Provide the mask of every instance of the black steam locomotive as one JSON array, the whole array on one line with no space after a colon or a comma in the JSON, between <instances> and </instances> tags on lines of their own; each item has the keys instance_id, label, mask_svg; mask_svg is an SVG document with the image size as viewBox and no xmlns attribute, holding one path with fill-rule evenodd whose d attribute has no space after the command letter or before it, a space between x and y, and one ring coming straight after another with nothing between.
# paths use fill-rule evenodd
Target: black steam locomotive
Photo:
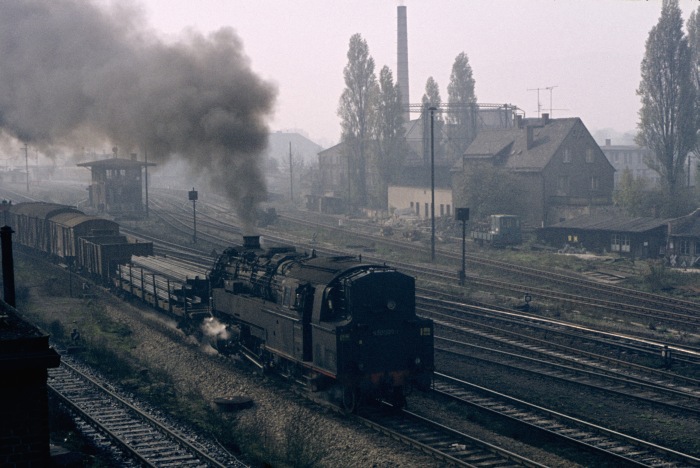
<instances>
[{"instance_id":1,"label":"black steam locomotive","mask_svg":"<svg viewBox=\"0 0 700 468\"><path fill-rule=\"evenodd\" d=\"M228 325L229 338L219 344L219 349L234 348L264 369L274 367L282 374L306 383L314 390L327 392L348 411L353 411L361 400L367 398L387 399L399 407L405 405L405 393L412 387L427 389L431 383L434 365L433 354L433 321L415 316L415 279L386 266L364 263L353 257L323 257L298 253L293 247L260 248L258 236L244 237L244 246L228 248L219 258L210 274L212 297L212 315Z\"/></svg>"}]
</instances>

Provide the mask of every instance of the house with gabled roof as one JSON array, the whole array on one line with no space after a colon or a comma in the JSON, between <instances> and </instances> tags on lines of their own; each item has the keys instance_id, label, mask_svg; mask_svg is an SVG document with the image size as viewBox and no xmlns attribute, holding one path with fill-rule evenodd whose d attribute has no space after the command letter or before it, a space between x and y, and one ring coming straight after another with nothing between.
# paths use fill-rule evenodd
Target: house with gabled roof
<instances>
[{"instance_id":1,"label":"house with gabled roof","mask_svg":"<svg viewBox=\"0 0 700 468\"><path fill-rule=\"evenodd\" d=\"M547 113L541 119L517 119L517 124L512 128L482 131L477 135L453 170L453 187L462 187L470 174L476 173L485 165L501 168L516 176L521 185L519 195L521 203L527 207L522 215L525 223L533 227L546 226L585 214L593 214L598 208L611 205L615 170L583 123L580 118L550 119ZM455 206L470 206L466 193L454 192L453 197Z\"/></svg>"}]
</instances>

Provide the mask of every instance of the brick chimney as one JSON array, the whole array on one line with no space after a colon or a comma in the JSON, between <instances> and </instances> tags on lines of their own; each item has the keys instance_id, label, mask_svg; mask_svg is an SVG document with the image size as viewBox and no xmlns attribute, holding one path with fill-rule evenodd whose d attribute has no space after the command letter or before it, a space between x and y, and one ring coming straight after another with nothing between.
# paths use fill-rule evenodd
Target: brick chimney
<instances>
[{"instance_id":1,"label":"brick chimney","mask_svg":"<svg viewBox=\"0 0 700 468\"><path fill-rule=\"evenodd\" d=\"M527 150L529 150L533 147L534 139L534 127L531 125L527 125L526 128L526 146Z\"/></svg>"},{"instance_id":2,"label":"brick chimney","mask_svg":"<svg viewBox=\"0 0 700 468\"><path fill-rule=\"evenodd\" d=\"M542 116L542 120L544 125L546 125L548 124L550 120L549 118L550 114L548 113L543 113Z\"/></svg>"}]
</instances>

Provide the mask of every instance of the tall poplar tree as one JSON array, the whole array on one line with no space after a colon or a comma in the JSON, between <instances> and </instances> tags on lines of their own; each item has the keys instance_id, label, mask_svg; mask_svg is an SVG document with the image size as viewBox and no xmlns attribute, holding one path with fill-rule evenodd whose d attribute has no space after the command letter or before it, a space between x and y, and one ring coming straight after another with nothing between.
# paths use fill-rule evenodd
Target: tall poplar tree
<instances>
[{"instance_id":1,"label":"tall poplar tree","mask_svg":"<svg viewBox=\"0 0 700 468\"><path fill-rule=\"evenodd\" d=\"M697 125L695 115L695 91L691 78L691 61L688 39L682 31L683 23L677 0L664 0L659 21L650 31L646 44L646 51L641 66L641 82L637 93L641 98L642 105L639 115L637 142L651 149L652 155L648 165L660 175L665 195L669 198L665 206L673 207L683 183L683 177L687 155L694 148ZM670 208L666 216L680 215Z\"/></svg>"},{"instance_id":2,"label":"tall poplar tree","mask_svg":"<svg viewBox=\"0 0 700 468\"><path fill-rule=\"evenodd\" d=\"M380 71L378 92L375 102L375 128L376 150L373 154L377 177L375 199L378 205L383 208L387 208L387 189L389 184L394 181L405 155L404 123L403 110L399 85L394 83L392 71L385 65Z\"/></svg>"},{"instance_id":3,"label":"tall poplar tree","mask_svg":"<svg viewBox=\"0 0 700 468\"><path fill-rule=\"evenodd\" d=\"M377 87L374 59L369 55L369 49L366 42L358 32L350 38L347 56L348 60L343 72L346 87L341 96L338 110L338 114L341 119L341 140L345 145L348 161L348 210L352 210L352 206L365 206L367 194L365 178L368 143L372 135L372 106Z\"/></svg>"},{"instance_id":4,"label":"tall poplar tree","mask_svg":"<svg viewBox=\"0 0 700 468\"><path fill-rule=\"evenodd\" d=\"M421 114L423 121L423 133L424 161L428 164L431 154L431 114L429 109L434 106L437 110L433 114L434 140L434 150L436 155L441 154L439 141L441 141L440 135L442 127L442 119L441 108L442 102L438 85L432 76L426 80L425 92L422 98L422 110Z\"/></svg>"},{"instance_id":5,"label":"tall poplar tree","mask_svg":"<svg viewBox=\"0 0 700 468\"><path fill-rule=\"evenodd\" d=\"M461 52L455 59L447 89L448 93L448 111L446 117L448 138L450 143L448 149L453 160L461 156L476 135L476 107L475 82L467 54Z\"/></svg>"},{"instance_id":6,"label":"tall poplar tree","mask_svg":"<svg viewBox=\"0 0 700 468\"><path fill-rule=\"evenodd\" d=\"M695 116L698 128L700 125L700 6L697 11L692 12L687 23L688 38L690 53L690 74L695 93ZM700 154L700 139L696 136L694 153Z\"/></svg>"}]
</instances>

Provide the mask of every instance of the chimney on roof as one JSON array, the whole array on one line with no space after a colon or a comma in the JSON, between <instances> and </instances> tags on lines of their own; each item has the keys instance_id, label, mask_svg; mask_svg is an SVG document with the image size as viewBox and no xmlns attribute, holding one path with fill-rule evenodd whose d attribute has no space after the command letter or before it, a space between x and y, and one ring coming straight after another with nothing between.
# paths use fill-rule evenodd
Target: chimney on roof
<instances>
[{"instance_id":1,"label":"chimney on roof","mask_svg":"<svg viewBox=\"0 0 700 468\"><path fill-rule=\"evenodd\" d=\"M549 113L543 113L542 116L543 124L546 125L549 123Z\"/></svg>"},{"instance_id":2,"label":"chimney on roof","mask_svg":"<svg viewBox=\"0 0 700 468\"><path fill-rule=\"evenodd\" d=\"M131 153L131 159L132 161L136 161L137 159L137 153Z\"/></svg>"},{"instance_id":3,"label":"chimney on roof","mask_svg":"<svg viewBox=\"0 0 700 468\"><path fill-rule=\"evenodd\" d=\"M526 128L526 149L529 150L533 147L534 137L534 127L531 125L527 125Z\"/></svg>"},{"instance_id":4,"label":"chimney on roof","mask_svg":"<svg viewBox=\"0 0 700 468\"><path fill-rule=\"evenodd\" d=\"M605 139L605 146L611 146L611 139Z\"/></svg>"}]
</instances>

